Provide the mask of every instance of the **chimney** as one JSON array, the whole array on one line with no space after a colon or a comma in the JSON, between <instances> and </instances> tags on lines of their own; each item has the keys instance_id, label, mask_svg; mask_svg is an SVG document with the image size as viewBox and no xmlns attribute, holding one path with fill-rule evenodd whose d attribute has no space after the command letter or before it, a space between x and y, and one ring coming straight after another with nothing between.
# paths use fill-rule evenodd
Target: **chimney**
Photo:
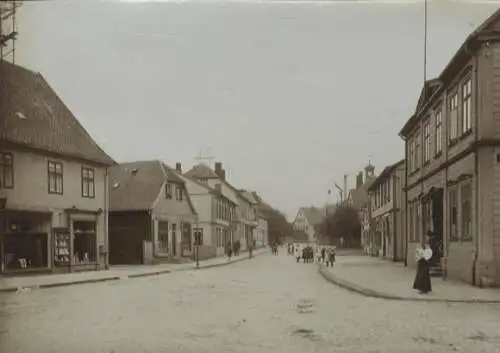
<instances>
[{"instance_id":1,"label":"chimney","mask_svg":"<svg viewBox=\"0 0 500 353\"><path fill-rule=\"evenodd\" d=\"M221 162L216 162L215 165L215 173L222 181L223 177L223 173L222 164Z\"/></svg>"},{"instance_id":2,"label":"chimney","mask_svg":"<svg viewBox=\"0 0 500 353\"><path fill-rule=\"evenodd\" d=\"M346 200L348 196L348 176L346 173L344 176L344 186L343 199Z\"/></svg>"},{"instance_id":3,"label":"chimney","mask_svg":"<svg viewBox=\"0 0 500 353\"><path fill-rule=\"evenodd\" d=\"M221 179L222 181L226 181L226 173L225 169L222 169L221 174Z\"/></svg>"},{"instance_id":4,"label":"chimney","mask_svg":"<svg viewBox=\"0 0 500 353\"><path fill-rule=\"evenodd\" d=\"M363 184L363 173L364 172L360 171L357 176L356 179L356 188L360 188Z\"/></svg>"},{"instance_id":5,"label":"chimney","mask_svg":"<svg viewBox=\"0 0 500 353\"><path fill-rule=\"evenodd\" d=\"M182 164L179 162L176 163L176 168L175 168L177 172L182 173Z\"/></svg>"}]
</instances>

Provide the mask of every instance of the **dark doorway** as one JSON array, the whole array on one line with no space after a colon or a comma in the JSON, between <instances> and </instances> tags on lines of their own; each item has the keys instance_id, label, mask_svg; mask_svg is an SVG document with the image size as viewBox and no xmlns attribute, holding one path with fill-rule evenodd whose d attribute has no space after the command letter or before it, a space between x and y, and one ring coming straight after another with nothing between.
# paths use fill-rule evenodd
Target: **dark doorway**
<instances>
[{"instance_id":1,"label":"dark doorway","mask_svg":"<svg viewBox=\"0 0 500 353\"><path fill-rule=\"evenodd\" d=\"M433 189L430 196L432 205L433 239L431 246L433 251L432 264L435 265L440 265L444 252L443 237L443 200L444 192L442 188Z\"/></svg>"},{"instance_id":2,"label":"dark doorway","mask_svg":"<svg viewBox=\"0 0 500 353\"><path fill-rule=\"evenodd\" d=\"M177 245L176 232L177 234L176 223L172 224L172 256L176 256L177 252L176 251L176 243Z\"/></svg>"}]
</instances>

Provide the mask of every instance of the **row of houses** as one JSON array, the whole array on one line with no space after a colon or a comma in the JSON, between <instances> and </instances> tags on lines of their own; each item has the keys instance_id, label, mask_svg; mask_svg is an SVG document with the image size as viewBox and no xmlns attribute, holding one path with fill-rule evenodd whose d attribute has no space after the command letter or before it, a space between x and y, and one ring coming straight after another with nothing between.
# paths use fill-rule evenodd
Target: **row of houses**
<instances>
[{"instance_id":1,"label":"row of houses","mask_svg":"<svg viewBox=\"0 0 500 353\"><path fill-rule=\"evenodd\" d=\"M433 273L444 278L463 281L479 286L500 285L500 10L498 10L469 35L438 77L425 81L414 112L401 129L399 135L404 141L404 158L384 168L380 174L365 178L364 184L349 192L348 201L359 210L363 250L367 255L384 257L393 261L401 261L411 267L416 266L415 249L432 237L432 246L436 258L433 264ZM311 217L301 209L297 217L308 218L307 224L313 227L318 221L318 209L314 208L316 217ZM315 235L311 229L311 241Z\"/></svg>"},{"instance_id":2,"label":"row of houses","mask_svg":"<svg viewBox=\"0 0 500 353\"><path fill-rule=\"evenodd\" d=\"M433 239L431 245L437 258L433 266L434 273L444 278L463 281L479 286L500 285L500 9L468 36L439 76L425 82L414 112L401 129L400 136L405 141L404 158L385 168L369 188L370 201L362 213L364 248L366 253L405 262L408 266L415 266L415 249L428 240L428 234Z\"/></svg>"},{"instance_id":3,"label":"row of houses","mask_svg":"<svg viewBox=\"0 0 500 353\"><path fill-rule=\"evenodd\" d=\"M401 129L400 134L405 143L404 159L387 168L379 177L376 185L372 185L371 217L381 237L375 244L382 248L381 253L397 261L401 260L414 267L416 246L423 244L430 233L434 241L431 245L438 258L434 266L441 277L464 281L479 286L500 285L500 10L498 10L468 36L439 76L424 83L415 111Z\"/></svg>"},{"instance_id":4,"label":"row of houses","mask_svg":"<svg viewBox=\"0 0 500 353\"><path fill-rule=\"evenodd\" d=\"M192 257L197 239L200 259L223 255L225 247L238 245L240 251L267 243L267 222L260 211L263 201L256 193L237 188L229 183L221 163L216 163L214 171L209 165L200 164L184 173L180 162L173 168L158 160L118 164L100 148L46 81L40 74L14 64L0 61L0 261L2 275L35 272L61 272L104 269L111 263L138 264L154 263Z\"/></svg>"}]
</instances>

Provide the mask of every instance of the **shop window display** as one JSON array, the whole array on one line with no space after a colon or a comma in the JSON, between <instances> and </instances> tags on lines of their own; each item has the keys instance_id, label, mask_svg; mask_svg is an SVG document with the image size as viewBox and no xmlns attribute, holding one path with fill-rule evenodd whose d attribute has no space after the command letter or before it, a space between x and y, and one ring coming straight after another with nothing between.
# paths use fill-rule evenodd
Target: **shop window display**
<instances>
[{"instance_id":1,"label":"shop window display","mask_svg":"<svg viewBox=\"0 0 500 353\"><path fill-rule=\"evenodd\" d=\"M74 221L73 226L74 239L73 242L73 265L80 265L95 264L97 261L96 234L96 222L80 221Z\"/></svg>"},{"instance_id":2,"label":"shop window display","mask_svg":"<svg viewBox=\"0 0 500 353\"><path fill-rule=\"evenodd\" d=\"M10 221L6 226L5 232L3 238L4 257L3 261L5 270L19 270L31 268L46 268L48 265L47 242L47 234L39 231L40 228L37 222L25 221Z\"/></svg>"}]
</instances>

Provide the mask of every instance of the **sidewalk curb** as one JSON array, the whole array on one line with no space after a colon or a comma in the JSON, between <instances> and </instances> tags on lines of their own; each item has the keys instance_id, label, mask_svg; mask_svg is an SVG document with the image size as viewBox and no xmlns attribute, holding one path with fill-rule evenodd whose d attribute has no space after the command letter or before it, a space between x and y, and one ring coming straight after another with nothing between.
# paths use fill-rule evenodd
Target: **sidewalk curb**
<instances>
[{"instance_id":1,"label":"sidewalk curb","mask_svg":"<svg viewBox=\"0 0 500 353\"><path fill-rule=\"evenodd\" d=\"M88 279L65 282L44 284L27 286L0 288L0 293L11 293L25 290L42 289L60 287L82 284L85 284L103 282L114 281L122 279L129 279L138 278L168 274L173 272L192 271L224 266L250 259L247 257L242 257L232 261L206 265L200 264L200 268L192 267L187 267L176 269L171 269L159 270L151 272L140 273L120 276L114 275L107 277L92 279ZM268 252L263 251L253 254L252 258Z\"/></svg>"},{"instance_id":2,"label":"sidewalk curb","mask_svg":"<svg viewBox=\"0 0 500 353\"><path fill-rule=\"evenodd\" d=\"M385 293L365 288L339 278L330 272L322 265L318 265L318 271L323 277L327 281L342 288L359 294L368 297L389 300L424 302L447 303L485 304L500 304L500 300L467 299L447 299L427 297L418 298L403 296L398 296Z\"/></svg>"}]
</instances>

